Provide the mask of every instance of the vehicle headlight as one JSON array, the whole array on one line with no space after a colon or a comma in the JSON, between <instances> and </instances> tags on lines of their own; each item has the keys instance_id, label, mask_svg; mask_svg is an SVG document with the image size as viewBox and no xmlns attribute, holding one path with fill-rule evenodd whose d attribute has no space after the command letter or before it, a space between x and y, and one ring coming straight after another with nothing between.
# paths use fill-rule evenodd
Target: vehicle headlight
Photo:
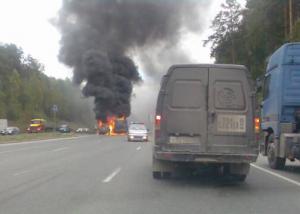
<instances>
[{"instance_id":1,"label":"vehicle headlight","mask_svg":"<svg viewBox=\"0 0 300 214\"><path fill-rule=\"evenodd\" d=\"M135 137L131 135L130 134L130 138L133 139Z\"/></svg>"}]
</instances>

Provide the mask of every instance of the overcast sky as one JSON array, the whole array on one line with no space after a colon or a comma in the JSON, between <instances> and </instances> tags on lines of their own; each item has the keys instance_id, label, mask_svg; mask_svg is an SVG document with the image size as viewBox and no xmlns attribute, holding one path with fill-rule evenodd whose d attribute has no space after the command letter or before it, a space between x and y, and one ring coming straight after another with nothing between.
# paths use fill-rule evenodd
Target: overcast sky
<instances>
[{"instance_id":1,"label":"overcast sky","mask_svg":"<svg viewBox=\"0 0 300 214\"><path fill-rule=\"evenodd\" d=\"M61 6L62 0L28 0L24 1L20 0L0 0L1 9L0 18L0 43L13 43L22 48L26 54L30 54L31 55L45 65L45 74L58 78L72 77L72 71L57 61L57 57L59 50L59 45L60 35L56 28L51 24L49 20L56 17L57 13ZM206 63L213 62L209 55L209 47L204 48L202 45L202 40L206 39L210 32L209 30L210 22L214 17L220 8L220 4L225 0L213 0L214 2L210 10L204 32L200 35L188 34L184 36L180 44L186 52L195 63ZM242 4L245 0L240 0Z\"/></svg>"}]
</instances>

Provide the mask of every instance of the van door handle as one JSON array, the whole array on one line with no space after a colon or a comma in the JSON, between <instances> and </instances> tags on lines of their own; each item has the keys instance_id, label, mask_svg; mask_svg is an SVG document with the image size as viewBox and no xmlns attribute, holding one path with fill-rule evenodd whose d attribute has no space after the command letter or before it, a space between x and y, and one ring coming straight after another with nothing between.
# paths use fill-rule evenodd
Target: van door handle
<instances>
[{"instance_id":1,"label":"van door handle","mask_svg":"<svg viewBox=\"0 0 300 214\"><path fill-rule=\"evenodd\" d=\"M216 113L214 111L210 111L209 114L210 121L213 122L215 119Z\"/></svg>"}]
</instances>

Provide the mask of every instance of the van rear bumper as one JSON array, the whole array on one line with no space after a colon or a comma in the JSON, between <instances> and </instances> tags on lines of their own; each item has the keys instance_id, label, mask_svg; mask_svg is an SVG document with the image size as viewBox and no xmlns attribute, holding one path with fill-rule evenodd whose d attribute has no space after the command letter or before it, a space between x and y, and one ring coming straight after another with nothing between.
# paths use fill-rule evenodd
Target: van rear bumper
<instances>
[{"instance_id":1,"label":"van rear bumper","mask_svg":"<svg viewBox=\"0 0 300 214\"><path fill-rule=\"evenodd\" d=\"M155 159L156 159L175 162L185 162L206 163L251 163L256 161L258 155L256 154L219 154L207 153L179 152L154 151L153 154Z\"/></svg>"}]
</instances>

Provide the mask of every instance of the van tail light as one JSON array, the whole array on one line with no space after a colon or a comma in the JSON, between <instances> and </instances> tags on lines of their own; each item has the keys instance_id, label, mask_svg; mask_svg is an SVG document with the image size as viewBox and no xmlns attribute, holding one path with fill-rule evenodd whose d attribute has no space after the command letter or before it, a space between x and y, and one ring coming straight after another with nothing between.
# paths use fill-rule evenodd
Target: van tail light
<instances>
[{"instance_id":1,"label":"van tail light","mask_svg":"<svg viewBox=\"0 0 300 214\"><path fill-rule=\"evenodd\" d=\"M156 115L155 120L155 124L156 128L159 127L160 129L161 115Z\"/></svg>"},{"instance_id":2,"label":"van tail light","mask_svg":"<svg viewBox=\"0 0 300 214\"><path fill-rule=\"evenodd\" d=\"M155 118L155 136L158 137L160 136L160 131L161 119L161 115L156 115Z\"/></svg>"},{"instance_id":3,"label":"van tail light","mask_svg":"<svg viewBox=\"0 0 300 214\"><path fill-rule=\"evenodd\" d=\"M255 117L254 122L255 133L259 133L260 131L260 118L259 117Z\"/></svg>"}]
</instances>

